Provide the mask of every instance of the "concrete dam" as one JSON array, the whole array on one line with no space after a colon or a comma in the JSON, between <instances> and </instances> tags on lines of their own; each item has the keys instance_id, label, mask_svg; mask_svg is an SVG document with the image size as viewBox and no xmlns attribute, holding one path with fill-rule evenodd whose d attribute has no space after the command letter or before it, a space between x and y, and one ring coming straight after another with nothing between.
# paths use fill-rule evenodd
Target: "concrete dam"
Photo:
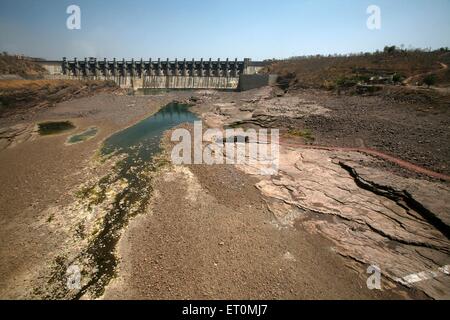
<instances>
[{"instance_id":1,"label":"concrete dam","mask_svg":"<svg viewBox=\"0 0 450 320\"><path fill-rule=\"evenodd\" d=\"M208 89L231 90L247 90L273 84L276 80L276 76L258 73L266 66L265 62L255 62L247 58L242 61L225 59L225 61L208 59L208 61L200 60L177 60L171 61L167 58L164 62L160 59L155 61L151 59L144 61L143 59L136 61L132 58L131 62L124 59L120 60L99 60L92 58L81 60L74 59L69 61L65 58L61 61L38 61L49 73L49 78L83 80L110 80L114 81L123 88L137 89Z\"/></svg>"}]
</instances>

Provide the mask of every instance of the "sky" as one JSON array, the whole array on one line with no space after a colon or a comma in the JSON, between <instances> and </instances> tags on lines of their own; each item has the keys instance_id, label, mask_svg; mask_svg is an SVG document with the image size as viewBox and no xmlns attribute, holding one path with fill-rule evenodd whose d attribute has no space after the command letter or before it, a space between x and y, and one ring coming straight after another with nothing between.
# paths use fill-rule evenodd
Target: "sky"
<instances>
[{"instance_id":1,"label":"sky","mask_svg":"<svg viewBox=\"0 0 450 320\"><path fill-rule=\"evenodd\" d=\"M0 51L50 59L57 59L78 57L154 59L231 58L250 58L257 60L316 54L327 54L382 50L385 45L403 45L407 48L430 48L450 47L450 0L127 0L0 0ZM81 30L69 30L65 24L70 15L66 13L68 5L79 5L81 12ZM381 11L381 29L371 31L366 25L369 15L366 9L371 5L377 5Z\"/></svg>"}]
</instances>

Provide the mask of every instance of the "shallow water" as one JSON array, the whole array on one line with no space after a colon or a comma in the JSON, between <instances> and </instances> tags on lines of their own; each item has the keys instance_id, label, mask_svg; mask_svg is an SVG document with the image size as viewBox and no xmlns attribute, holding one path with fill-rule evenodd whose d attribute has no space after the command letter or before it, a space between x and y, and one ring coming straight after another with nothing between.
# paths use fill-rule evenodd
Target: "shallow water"
<instances>
[{"instance_id":1,"label":"shallow water","mask_svg":"<svg viewBox=\"0 0 450 320\"><path fill-rule=\"evenodd\" d=\"M67 142L70 144L74 144L76 143L83 142L90 139L95 136L98 132L98 128L96 127L91 127L79 134L74 135L70 137L69 138Z\"/></svg>"},{"instance_id":2,"label":"shallow water","mask_svg":"<svg viewBox=\"0 0 450 320\"><path fill-rule=\"evenodd\" d=\"M42 135L49 135L56 134L73 129L76 127L69 121L65 121L53 122L52 121L48 122L38 123L39 130L39 134Z\"/></svg>"},{"instance_id":3,"label":"shallow water","mask_svg":"<svg viewBox=\"0 0 450 320\"><path fill-rule=\"evenodd\" d=\"M128 154L128 163L151 160L152 156L161 151L159 145L163 132L182 123L189 122L193 122L198 119L193 113L189 111L189 106L184 104L172 103L163 108L152 116L120 132L115 134L106 140L102 149L102 154L107 155L115 152Z\"/></svg>"},{"instance_id":4,"label":"shallow water","mask_svg":"<svg viewBox=\"0 0 450 320\"><path fill-rule=\"evenodd\" d=\"M130 218L138 213L145 211L151 195L151 179L148 172L155 169L154 157L161 152L160 141L164 132L182 123L196 121L198 118L188 110L190 106L176 103L171 103L152 116L124 130L113 135L105 141L101 151L104 156L118 154L124 156L117 164L114 173L107 175L98 182L97 186L101 193L105 193L108 187L125 178L128 186L116 195L111 207L105 217L103 226L86 250L75 260L83 262L87 258L93 262L92 268L98 270L84 287L78 293L75 298L81 298L88 290L96 296L100 296L105 287L113 276L117 263L117 259L114 255L115 248L120 234L120 230L124 228Z\"/></svg>"}]
</instances>

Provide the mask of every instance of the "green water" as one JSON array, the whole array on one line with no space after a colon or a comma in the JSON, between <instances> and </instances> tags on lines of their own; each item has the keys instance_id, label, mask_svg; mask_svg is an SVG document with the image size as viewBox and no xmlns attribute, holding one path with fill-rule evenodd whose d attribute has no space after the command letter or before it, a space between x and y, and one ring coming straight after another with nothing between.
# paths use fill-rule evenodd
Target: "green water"
<instances>
[{"instance_id":1,"label":"green water","mask_svg":"<svg viewBox=\"0 0 450 320\"><path fill-rule=\"evenodd\" d=\"M115 154L123 155L123 159L118 162L113 173L108 175L100 180L95 187L105 193L109 186L123 179L127 181L128 187L117 194L111 207L105 217L103 225L96 238L91 242L86 250L75 260L82 261L87 259L93 262L94 266L98 271L74 298L80 298L88 291L98 296L103 292L104 288L113 276L117 265L117 260L114 254L115 248L121 231L132 216L145 210L151 195L151 178L148 173L156 168L154 157L161 152L160 141L164 132L182 123L196 121L197 117L189 111L189 105L171 103L152 116L140 122L135 125L113 135L104 142L101 152L104 156ZM130 212L130 208L137 209Z\"/></svg>"},{"instance_id":2,"label":"green water","mask_svg":"<svg viewBox=\"0 0 450 320\"><path fill-rule=\"evenodd\" d=\"M183 104L171 103L152 116L112 136L105 141L102 151L102 155L108 155L114 152L118 152L120 154L127 153L126 163L132 163L150 160L153 155L160 152L159 143L163 132L182 123L189 122L193 122L198 119L193 113L189 111L189 106Z\"/></svg>"},{"instance_id":3,"label":"green water","mask_svg":"<svg viewBox=\"0 0 450 320\"><path fill-rule=\"evenodd\" d=\"M75 127L70 121L50 122L52 121L48 122L38 123L39 130L39 134L42 135L49 135L56 134L70 130L75 128Z\"/></svg>"},{"instance_id":4,"label":"green water","mask_svg":"<svg viewBox=\"0 0 450 320\"><path fill-rule=\"evenodd\" d=\"M70 137L69 136L68 142L69 144L73 144L83 142L90 139L95 136L98 132L98 128L96 127L90 127L85 131L79 134L74 135Z\"/></svg>"}]
</instances>

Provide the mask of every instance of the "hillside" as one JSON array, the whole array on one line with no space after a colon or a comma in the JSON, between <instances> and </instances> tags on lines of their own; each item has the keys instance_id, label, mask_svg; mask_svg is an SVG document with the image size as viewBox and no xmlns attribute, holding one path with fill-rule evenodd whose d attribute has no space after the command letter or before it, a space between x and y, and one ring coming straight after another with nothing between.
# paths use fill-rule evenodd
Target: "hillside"
<instances>
[{"instance_id":1,"label":"hillside","mask_svg":"<svg viewBox=\"0 0 450 320\"><path fill-rule=\"evenodd\" d=\"M450 53L447 48L431 52L418 50L400 50L394 47L386 47L383 52L355 54L346 56L328 56L294 57L286 60L276 61L269 66L266 71L280 75L280 85L287 88L317 88L334 89L340 87L350 87L359 83L369 83L375 78L399 83L416 75L415 84L421 85L426 75L430 73L434 75L436 86L448 86L450 82L450 71L446 68L450 63Z\"/></svg>"},{"instance_id":2,"label":"hillside","mask_svg":"<svg viewBox=\"0 0 450 320\"><path fill-rule=\"evenodd\" d=\"M15 56L8 55L4 53L4 54L0 55L0 75L18 75L22 77L38 77L43 75L47 73L47 72L43 67L31 60L27 58L23 58Z\"/></svg>"},{"instance_id":3,"label":"hillside","mask_svg":"<svg viewBox=\"0 0 450 320\"><path fill-rule=\"evenodd\" d=\"M103 92L119 92L120 88L113 82L109 81L87 81L65 80L0 80L0 118L13 114L28 112L32 108L40 108L53 106L57 103L61 102L92 95Z\"/></svg>"}]
</instances>

